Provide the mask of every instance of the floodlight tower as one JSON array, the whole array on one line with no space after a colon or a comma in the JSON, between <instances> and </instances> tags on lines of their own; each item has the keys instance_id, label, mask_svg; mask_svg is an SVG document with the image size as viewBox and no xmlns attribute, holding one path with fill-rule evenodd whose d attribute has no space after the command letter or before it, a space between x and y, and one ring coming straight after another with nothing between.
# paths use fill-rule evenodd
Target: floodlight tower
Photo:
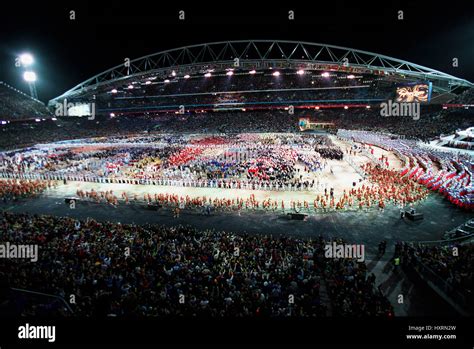
<instances>
[{"instance_id":1,"label":"floodlight tower","mask_svg":"<svg viewBox=\"0 0 474 349\"><path fill-rule=\"evenodd\" d=\"M29 70L25 70L23 74L24 81L25 80L28 84L29 88L31 97L38 99L35 82L36 82L37 77L35 72ZM32 55L28 53L24 53L19 56L19 61L22 67L26 69L34 63L34 60Z\"/></svg>"},{"instance_id":2,"label":"floodlight tower","mask_svg":"<svg viewBox=\"0 0 474 349\"><path fill-rule=\"evenodd\" d=\"M32 98L38 99L35 83L37 78L36 75L36 73L32 71L25 71L23 75L24 80L27 82L30 90L30 94Z\"/></svg>"}]
</instances>

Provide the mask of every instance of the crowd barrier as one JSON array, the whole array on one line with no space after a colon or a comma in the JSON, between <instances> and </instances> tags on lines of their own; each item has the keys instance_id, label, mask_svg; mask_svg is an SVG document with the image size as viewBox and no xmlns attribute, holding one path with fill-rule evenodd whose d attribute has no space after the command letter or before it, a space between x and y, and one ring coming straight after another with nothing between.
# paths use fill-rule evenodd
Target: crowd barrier
<instances>
[{"instance_id":1,"label":"crowd barrier","mask_svg":"<svg viewBox=\"0 0 474 349\"><path fill-rule=\"evenodd\" d=\"M60 174L43 174L26 172L24 173L0 172L0 178L8 179L41 180L71 181L90 182L106 184L117 184L148 185L170 186L183 187L206 188L238 189L249 190L278 191L306 191L315 189L318 185L314 184L305 185L289 184L279 185L271 183L256 183L245 181L237 181L222 179L218 180L196 181L161 179L141 179L119 178L108 178L92 176L75 176Z\"/></svg>"}]
</instances>

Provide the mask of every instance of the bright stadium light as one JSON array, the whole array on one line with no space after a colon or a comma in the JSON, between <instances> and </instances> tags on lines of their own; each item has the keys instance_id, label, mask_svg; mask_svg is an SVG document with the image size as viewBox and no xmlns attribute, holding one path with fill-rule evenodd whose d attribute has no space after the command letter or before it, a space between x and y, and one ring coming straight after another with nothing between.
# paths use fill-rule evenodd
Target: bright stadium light
<instances>
[{"instance_id":1,"label":"bright stadium light","mask_svg":"<svg viewBox=\"0 0 474 349\"><path fill-rule=\"evenodd\" d=\"M169 79L165 79L164 82L164 83L168 83L171 81Z\"/></svg>"},{"instance_id":2,"label":"bright stadium light","mask_svg":"<svg viewBox=\"0 0 474 349\"><path fill-rule=\"evenodd\" d=\"M348 107L349 106L344 106L344 110L345 108L347 111Z\"/></svg>"},{"instance_id":3,"label":"bright stadium light","mask_svg":"<svg viewBox=\"0 0 474 349\"><path fill-rule=\"evenodd\" d=\"M29 82L30 83L35 82L37 77L35 73L31 71L25 71L23 75L25 81Z\"/></svg>"},{"instance_id":4,"label":"bright stadium light","mask_svg":"<svg viewBox=\"0 0 474 349\"><path fill-rule=\"evenodd\" d=\"M110 113L110 117L115 117L115 113Z\"/></svg>"},{"instance_id":5,"label":"bright stadium light","mask_svg":"<svg viewBox=\"0 0 474 349\"><path fill-rule=\"evenodd\" d=\"M371 108L369 104L368 106L367 104L366 109L370 109Z\"/></svg>"},{"instance_id":6,"label":"bright stadium light","mask_svg":"<svg viewBox=\"0 0 474 349\"><path fill-rule=\"evenodd\" d=\"M174 78L176 76L176 72L173 70L171 74Z\"/></svg>"},{"instance_id":7,"label":"bright stadium light","mask_svg":"<svg viewBox=\"0 0 474 349\"><path fill-rule=\"evenodd\" d=\"M271 74L274 76L280 76L280 72L278 71L276 71Z\"/></svg>"},{"instance_id":8,"label":"bright stadium light","mask_svg":"<svg viewBox=\"0 0 474 349\"><path fill-rule=\"evenodd\" d=\"M315 109L318 110L321 108L318 106L317 105Z\"/></svg>"},{"instance_id":9,"label":"bright stadium light","mask_svg":"<svg viewBox=\"0 0 474 349\"><path fill-rule=\"evenodd\" d=\"M249 71L249 74L253 74L251 75L256 74L256 70L253 70Z\"/></svg>"},{"instance_id":10,"label":"bright stadium light","mask_svg":"<svg viewBox=\"0 0 474 349\"><path fill-rule=\"evenodd\" d=\"M324 72L320 75L323 77L328 77L331 75L327 72Z\"/></svg>"},{"instance_id":11,"label":"bright stadium light","mask_svg":"<svg viewBox=\"0 0 474 349\"><path fill-rule=\"evenodd\" d=\"M189 79L190 77L191 76L187 74L185 75L184 76L185 79Z\"/></svg>"},{"instance_id":12,"label":"bright stadium light","mask_svg":"<svg viewBox=\"0 0 474 349\"><path fill-rule=\"evenodd\" d=\"M134 87L132 84L130 85L128 85L128 89L133 89Z\"/></svg>"},{"instance_id":13,"label":"bright stadium light","mask_svg":"<svg viewBox=\"0 0 474 349\"><path fill-rule=\"evenodd\" d=\"M203 76L207 77L211 77L212 76L210 72L207 73Z\"/></svg>"},{"instance_id":14,"label":"bright stadium light","mask_svg":"<svg viewBox=\"0 0 474 349\"><path fill-rule=\"evenodd\" d=\"M117 89L112 89L111 92L112 94L116 94L118 92Z\"/></svg>"},{"instance_id":15,"label":"bright stadium light","mask_svg":"<svg viewBox=\"0 0 474 349\"><path fill-rule=\"evenodd\" d=\"M304 70L301 69L297 71L297 74L300 75L304 75L305 71L304 73Z\"/></svg>"},{"instance_id":16,"label":"bright stadium light","mask_svg":"<svg viewBox=\"0 0 474 349\"><path fill-rule=\"evenodd\" d=\"M227 72L226 73L227 76L232 76L234 74L233 71L229 71Z\"/></svg>"},{"instance_id":17,"label":"bright stadium light","mask_svg":"<svg viewBox=\"0 0 474 349\"><path fill-rule=\"evenodd\" d=\"M352 75L348 75L347 78L350 79L354 79L355 77L355 76L351 74Z\"/></svg>"},{"instance_id":18,"label":"bright stadium light","mask_svg":"<svg viewBox=\"0 0 474 349\"><path fill-rule=\"evenodd\" d=\"M145 82L146 85L150 85L152 82L148 80L148 81Z\"/></svg>"},{"instance_id":19,"label":"bright stadium light","mask_svg":"<svg viewBox=\"0 0 474 349\"><path fill-rule=\"evenodd\" d=\"M23 53L25 54L21 54L19 57L21 65L26 66L32 65L34 61L33 57L32 55L28 53Z\"/></svg>"}]
</instances>

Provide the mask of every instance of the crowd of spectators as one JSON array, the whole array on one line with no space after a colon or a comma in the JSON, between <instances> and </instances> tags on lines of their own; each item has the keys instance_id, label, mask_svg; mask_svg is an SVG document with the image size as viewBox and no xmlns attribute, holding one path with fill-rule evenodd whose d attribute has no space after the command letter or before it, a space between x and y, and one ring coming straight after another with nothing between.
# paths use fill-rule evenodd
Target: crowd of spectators
<instances>
[{"instance_id":1,"label":"crowd of spectators","mask_svg":"<svg viewBox=\"0 0 474 349\"><path fill-rule=\"evenodd\" d=\"M438 280L434 283L439 285L441 280L449 285L454 290L464 297L474 311L473 293L474 291L474 244L465 244L434 246L404 243L406 244L399 244L396 253L402 260L402 264L409 268L416 265L416 263L421 263L437 276ZM453 297L453 294L448 295Z\"/></svg>"},{"instance_id":2,"label":"crowd of spectators","mask_svg":"<svg viewBox=\"0 0 474 349\"><path fill-rule=\"evenodd\" d=\"M150 80L149 84L138 82L117 87L117 93L111 94L107 91L99 92L99 105L103 105L112 112L114 108L124 108L128 110L143 111L155 108L169 108L181 105L191 108L206 108L242 105L246 106L264 103L271 103L275 104L302 101L368 100L373 99L383 100L394 96L395 84L379 84L378 80L372 76L358 75L351 79L347 79L348 73L332 73L330 77L324 77L318 72L299 75L292 71L282 71L278 77L273 76L273 72L260 72L254 75L244 74L235 74L231 77L224 74L215 75L211 78L198 77L185 80L173 78L167 83Z\"/></svg>"},{"instance_id":3,"label":"crowd of spectators","mask_svg":"<svg viewBox=\"0 0 474 349\"><path fill-rule=\"evenodd\" d=\"M355 129L391 133L413 139L428 141L437 138L441 135L453 134L457 129L465 129L472 126L472 115L466 109L438 110L434 108L421 109L421 115L419 120L414 120L409 117L381 117L378 108L374 106L370 109L359 108L355 109L330 109L322 110L306 109L302 110L298 109L292 114L285 110L269 110L210 112L187 114L164 113L156 114L148 113L111 116L107 115L97 115L94 120L75 117L61 117L56 121L48 120L37 122L33 121L13 122L0 126L0 149L15 149L40 143L60 140L101 136L162 133L222 133L267 132L298 132L298 121L300 117L309 117L315 122L328 122L333 123L335 128Z\"/></svg>"},{"instance_id":4,"label":"crowd of spectators","mask_svg":"<svg viewBox=\"0 0 474 349\"><path fill-rule=\"evenodd\" d=\"M41 118L51 117L51 113L44 104L40 101L31 97L1 81L0 82L0 121Z\"/></svg>"},{"instance_id":5,"label":"crowd of spectators","mask_svg":"<svg viewBox=\"0 0 474 349\"><path fill-rule=\"evenodd\" d=\"M329 295L336 315L357 316L393 316L393 310L386 298L376 291L363 263L350 259L341 260L324 257L324 245L330 242L321 238L310 240L260 235L238 235L226 232L200 231L182 226L171 227L126 225L90 220L86 221L48 216L33 216L3 212L0 216L0 227L4 240L17 244L39 244L39 254L37 263L16 259L1 259L0 264L3 274L3 287L15 287L59 296L68 299L74 294L76 302L72 306L75 316L108 316L131 317L153 316L170 317L178 316L219 317L327 317L329 305L321 300L321 284L327 284ZM2 308L14 308L15 299L1 299Z\"/></svg>"}]
</instances>

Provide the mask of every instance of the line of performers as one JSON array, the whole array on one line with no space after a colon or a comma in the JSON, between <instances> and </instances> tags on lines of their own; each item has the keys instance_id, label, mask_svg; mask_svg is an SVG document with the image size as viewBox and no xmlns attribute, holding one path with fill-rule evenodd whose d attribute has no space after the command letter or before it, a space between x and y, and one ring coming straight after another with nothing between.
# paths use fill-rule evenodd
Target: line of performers
<instances>
[{"instance_id":1,"label":"line of performers","mask_svg":"<svg viewBox=\"0 0 474 349\"><path fill-rule=\"evenodd\" d=\"M363 165L363 170L367 173L370 184L344 191L340 198L335 198L333 190L327 191L323 194L317 195L312 202L307 200L290 200L286 207L284 200L269 198L258 201L253 193L249 197L223 198L214 198L206 196L190 197L189 195L181 196L174 194L155 193L155 194L146 193L141 197L136 194L130 195L124 191L120 195L120 201L127 203L140 201L151 205L155 205L184 208L200 208L208 206L223 210L263 209L269 211L290 209L295 211L342 210L355 208L362 209L369 209L373 207L383 210L388 202L401 206L409 205L426 198L429 190L406 177L401 177L397 171L382 168L370 164ZM88 198L98 202L106 202L112 205L118 205L119 199L112 190L98 192L93 190L89 191L78 190L77 195L82 198Z\"/></svg>"}]
</instances>

